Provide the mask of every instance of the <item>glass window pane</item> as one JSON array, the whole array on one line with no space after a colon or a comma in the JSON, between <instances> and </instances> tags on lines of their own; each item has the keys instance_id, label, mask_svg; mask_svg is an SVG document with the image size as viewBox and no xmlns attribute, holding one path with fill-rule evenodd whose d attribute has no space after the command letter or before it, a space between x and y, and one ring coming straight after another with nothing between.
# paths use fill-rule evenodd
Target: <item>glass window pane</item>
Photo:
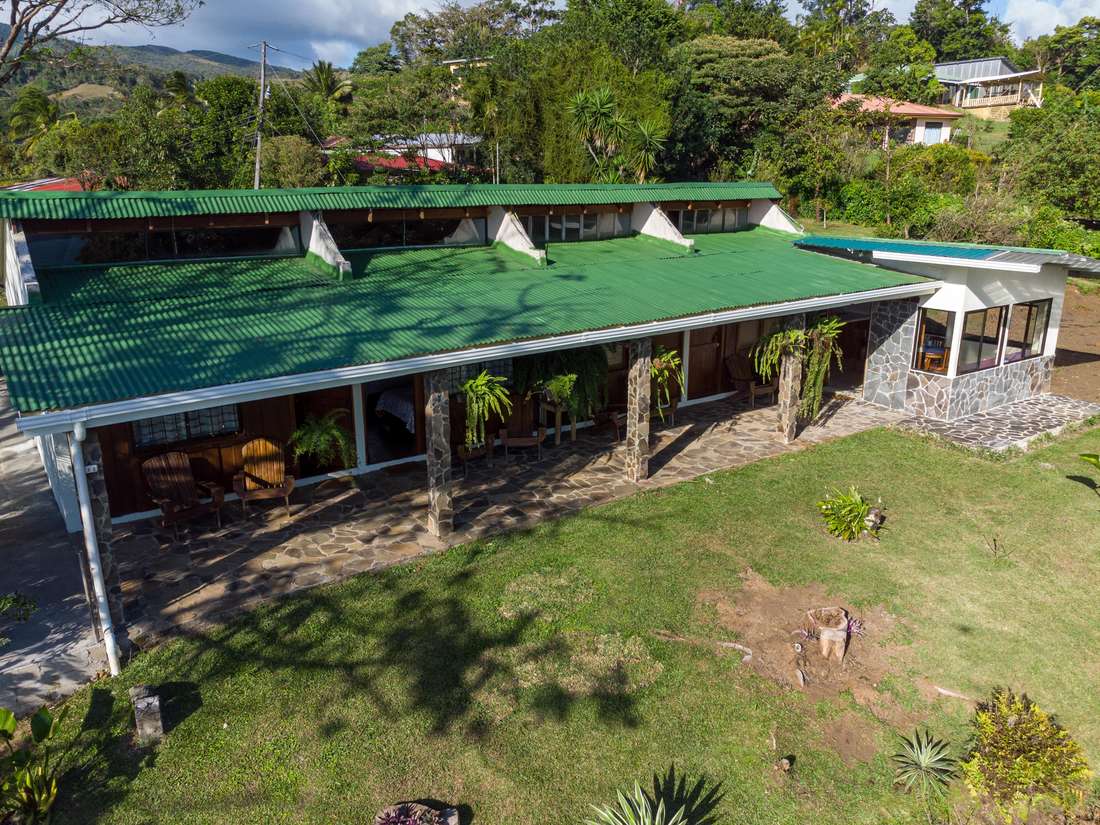
<instances>
[{"instance_id":1,"label":"glass window pane","mask_svg":"<svg viewBox=\"0 0 1100 825\"><path fill-rule=\"evenodd\" d=\"M405 245L411 246L420 245L440 245L453 242L449 240L457 232L462 221L458 218L451 219L439 219L407 220L405 226Z\"/></svg>"},{"instance_id":2,"label":"glass window pane","mask_svg":"<svg viewBox=\"0 0 1100 825\"><path fill-rule=\"evenodd\" d=\"M1014 305L1010 310L1006 336L1004 362L1010 363L1037 356L1042 354L1051 304L1051 300L1045 300Z\"/></svg>"},{"instance_id":3,"label":"glass window pane","mask_svg":"<svg viewBox=\"0 0 1100 825\"><path fill-rule=\"evenodd\" d=\"M918 336L914 362L914 368L924 371L946 374L950 358L950 346L953 330L954 314L943 310L922 309L918 321Z\"/></svg>"},{"instance_id":4,"label":"glass window pane","mask_svg":"<svg viewBox=\"0 0 1100 825\"><path fill-rule=\"evenodd\" d=\"M973 311L966 313L958 368L960 373L964 373L996 366L998 359L999 334L1004 310L1003 306L990 309Z\"/></svg>"},{"instance_id":5,"label":"glass window pane","mask_svg":"<svg viewBox=\"0 0 1100 825\"><path fill-rule=\"evenodd\" d=\"M697 233L705 233L710 231L711 213L710 209L703 209L695 211L695 224L694 231Z\"/></svg>"},{"instance_id":6,"label":"glass window pane","mask_svg":"<svg viewBox=\"0 0 1100 825\"><path fill-rule=\"evenodd\" d=\"M573 241L580 240L581 215L566 215L564 219L565 223L565 230L564 239L567 241Z\"/></svg>"},{"instance_id":7,"label":"glass window pane","mask_svg":"<svg viewBox=\"0 0 1100 825\"><path fill-rule=\"evenodd\" d=\"M549 229L547 241L552 242L563 240L564 236L563 227L563 218L559 215L551 215L548 219Z\"/></svg>"},{"instance_id":8,"label":"glass window pane","mask_svg":"<svg viewBox=\"0 0 1100 825\"><path fill-rule=\"evenodd\" d=\"M547 215L536 215L531 217L531 227L530 236L533 243L538 246L544 246L547 240Z\"/></svg>"},{"instance_id":9,"label":"glass window pane","mask_svg":"<svg viewBox=\"0 0 1100 825\"><path fill-rule=\"evenodd\" d=\"M404 223L402 219L392 220L381 220L376 216L375 220L358 222L328 222L329 228L335 242L341 250L348 250L383 247L395 247L403 245L404 233Z\"/></svg>"},{"instance_id":10,"label":"glass window pane","mask_svg":"<svg viewBox=\"0 0 1100 825\"><path fill-rule=\"evenodd\" d=\"M582 215L582 237L585 239L594 239L598 238L597 227L599 215L592 213Z\"/></svg>"},{"instance_id":11,"label":"glass window pane","mask_svg":"<svg viewBox=\"0 0 1100 825\"><path fill-rule=\"evenodd\" d=\"M300 254L299 227L267 227L223 229L197 229L176 231L178 257L186 258L233 257L276 254Z\"/></svg>"},{"instance_id":12,"label":"glass window pane","mask_svg":"<svg viewBox=\"0 0 1100 825\"><path fill-rule=\"evenodd\" d=\"M683 214L682 210L668 210L667 215L672 224L678 229L682 231L682 218Z\"/></svg>"}]
</instances>

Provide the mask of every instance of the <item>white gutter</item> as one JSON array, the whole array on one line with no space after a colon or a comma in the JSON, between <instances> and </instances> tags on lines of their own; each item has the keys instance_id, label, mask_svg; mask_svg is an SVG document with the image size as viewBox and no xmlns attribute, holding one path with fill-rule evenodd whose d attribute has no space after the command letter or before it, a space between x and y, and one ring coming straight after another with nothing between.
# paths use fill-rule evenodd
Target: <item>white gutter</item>
<instances>
[{"instance_id":1,"label":"white gutter","mask_svg":"<svg viewBox=\"0 0 1100 825\"><path fill-rule=\"evenodd\" d=\"M812 312L855 304L897 299L932 294L944 285L941 280L929 280L920 283L723 311L627 326L529 340L356 366L352 366L143 397L67 410L20 417L17 423L19 430L30 435L70 431L79 423L95 427L228 404L413 374L468 364L538 353L622 341L672 332L797 313Z\"/></svg>"},{"instance_id":2,"label":"white gutter","mask_svg":"<svg viewBox=\"0 0 1100 825\"><path fill-rule=\"evenodd\" d=\"M873 260L895 261L932 264L934 265L951 266L1037 274L1041 271L1041 265L1027 263L977 259L932 255L923 255L914 253L881 251L877 250L872 253Z\"/></svg>"}]
</instances>

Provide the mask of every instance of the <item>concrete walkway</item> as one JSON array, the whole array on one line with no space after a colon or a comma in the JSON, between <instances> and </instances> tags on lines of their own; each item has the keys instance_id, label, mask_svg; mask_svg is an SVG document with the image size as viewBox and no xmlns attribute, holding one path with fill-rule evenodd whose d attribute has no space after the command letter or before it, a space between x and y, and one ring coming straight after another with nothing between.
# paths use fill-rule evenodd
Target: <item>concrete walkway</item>
<instances>
[{"instance_id":1,"label":"concrete walkway","mask_svg":"<svg viewBox=\"0 0 1100 825\"><path fill-rule=\"evenodd\" d=\"M100 646L95 642L83 589L76 544L67 534L49 489L34 444L15 429L15 415L8 404L6 385L0 380L0 572L0 592L18 591L34 599L39 607L28 622L9 625L0 632L13 640L0 650L0 707L8 707L21 716L76 691L105 667Z\"/></svg>"}]
</instances>

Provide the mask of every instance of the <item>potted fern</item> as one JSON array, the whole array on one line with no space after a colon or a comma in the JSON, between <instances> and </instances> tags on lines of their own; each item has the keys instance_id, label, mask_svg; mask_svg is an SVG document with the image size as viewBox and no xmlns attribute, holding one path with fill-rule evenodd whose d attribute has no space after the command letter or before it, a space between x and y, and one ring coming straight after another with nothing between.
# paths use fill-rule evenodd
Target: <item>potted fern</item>
<instances>
[{"instance_id":1,"label":"potted fern","mask_svg":"<svg viewBox=\"0 0 1100 825\"><path fill-rule=\"evenodd\" d=\"M833 360L840 366L842 353L838 343L839 336L845 324L835 316L821 316L807 329L795 327L776 330L761 340L753 350L755 366L763 381L768 382L779 375L784 358L794 355L804 363L804 374L799 407L799 414L802 419L812 421L819 414L823 398L824 385L827 381Z\"/></svg>"},{"instance_id":2,"label":"potted fern","mask_svg":"<svg viewBox=\"0 0 1100 825\"><path fill-rule=\"evenodd\" d=\"M338 407L321 416L308 414L303 424L294 431L289 440L289 444L296 460L300 461L304 458L310 460L316 469L343 469L354 466L356 459L353 438L346 428L340 424L340 420L348 415L348 410Z\"/></svg>"},{"instance_id":3,"label":"potted fern","mask_svg":"<svg viewBox=\"0 0 1100 825\"><path fill-rule=\"evenodd\" d=\"M489 418L494 415L502 419L509 415L512 409L512 401L504 377L491 375L484 370L477 376L469 379L462 384L460 391L465 403L466 419L465 444L459 448L460 457L463 461L483 455L491 455L491 449L487 443L486 426Z\"/></svg>"}]
</instances>

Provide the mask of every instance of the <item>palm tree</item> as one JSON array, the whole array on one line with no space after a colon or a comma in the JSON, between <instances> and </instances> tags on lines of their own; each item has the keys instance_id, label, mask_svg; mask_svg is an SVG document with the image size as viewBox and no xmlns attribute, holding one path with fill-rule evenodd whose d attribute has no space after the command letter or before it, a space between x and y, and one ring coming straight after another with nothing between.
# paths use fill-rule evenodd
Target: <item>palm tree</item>
<instances>
[{"instance_id":1,"label":"palm tree","mask_svg":"<svg viewBox=\"0 0 1100 825\"><path fill-rule=\"evenodd\" d=\"M352 85L350 80L340 77L331 62L325 61L317 61L311 68L303 73L303 82L307 90L327 101L340 102L346 100L350 93Z\"/></svg>"},{"instance_id":2,"label":"palm tree","mask_svg":"<svg viewBox=\"0 0 1100 825\"><path fill-rule=\"evenodd\" d=\"M165 84L165 89L172 98L174 102L184 104L195 101L194 93L189 80L184 72L177 70L170 73Z\"/></svg>"},{"instance_id":3,"label":"palm tree","mask_svg":"<svg viewBox=\"0 0 1100 825\"><path fill-rule=\"evenodd\" d=\"M639 183L644 183L657 165L657 157L663 148L666 137L662 128L652 121L640 121L635 128L633 136L632 159L633 171Z\"/></svg>"},{"instance_id":4,"label":"palm tree","mask_svg":"<svg viewBox=\"0 0 1100 825\"><path fill-rule=\"evenodd\" d=\"M13 139L22 141L25 150L29 153L37 142L59 119L59 104L38 85L28 85L20 89L10 109L8 125L10 134Z\"/></svg>"}]
</instances>

